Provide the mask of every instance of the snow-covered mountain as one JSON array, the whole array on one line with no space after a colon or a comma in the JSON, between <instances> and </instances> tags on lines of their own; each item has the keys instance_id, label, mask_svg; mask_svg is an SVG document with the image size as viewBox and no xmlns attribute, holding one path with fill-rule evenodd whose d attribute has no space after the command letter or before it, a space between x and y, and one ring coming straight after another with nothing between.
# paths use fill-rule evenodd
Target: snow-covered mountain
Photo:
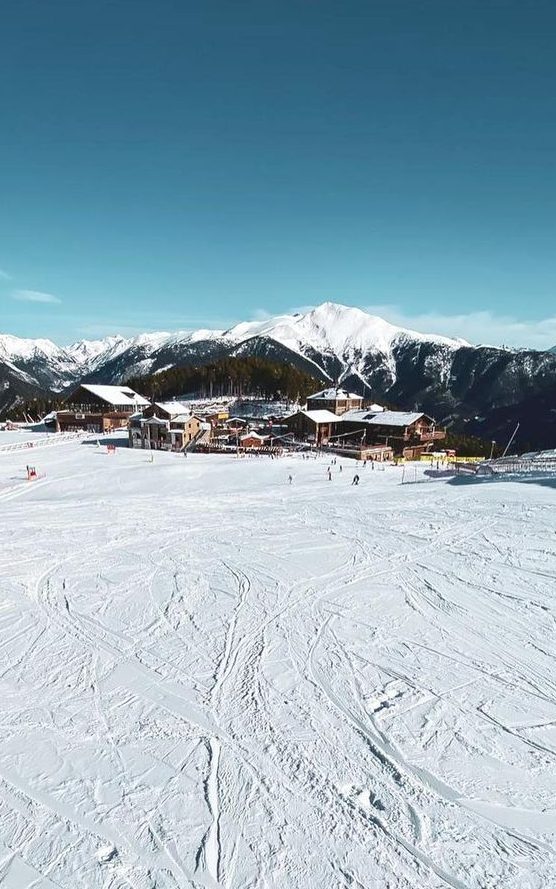
<instances>
[{"instance_id":1,"label":"snow-covered mountain","mask_svg":"<svg viewBox=\"0 0 556 889\"><path fill-rule=\"evenodd\" d=\"M129 338L116 335L97 340L83 340L63 348L46 339L23 339L8 335L0 335L0 361L6 361L27 375L28 381L58 392L86 377L103 378L105 382L119 382L131 374L146 374L177 363L218 353L247 352L264 344L270 351L273 347L293 353L327 375L326 365L334 376L362 371L369 352L382 358L385 365L393 367L392 354L395 347L403 343L432 343L450 350L465 345L464 341L405 330L360 310L327 302L309 312L278 316L267 320L240 323L229 329L149 333Z\"/></svg>"},{"instance_id":2,"label":"snow-covered mountain","mask_svg":"<svg viewBox=\"0 0 556 889\"><path fill-rule=\"evenodd\" d=\"M527 350L514 350L472 345L463 340L403 329L362 310L328 302L305 313L281 315L263 320L240 323L227 330L206 330L148 333L129 338L116 335L93 341L84 340L62 348L47 340L27 340L7 335L0 336L0 411L19 397L30 397L30 392L47 390L61 392L85 380L109 383L121 382L132 376L146 376L176 366L213 360L226 356L255 355L294 364L324 381L337 380L353 389L407 408L418 407L447 422L455 421L477 434L493 435L492 417L498 412L504 429L517 416L534 410L533 426L539 416L549 416L549 429L555 423L556 391L556 353Z\"/></svg>"}]
</instances>

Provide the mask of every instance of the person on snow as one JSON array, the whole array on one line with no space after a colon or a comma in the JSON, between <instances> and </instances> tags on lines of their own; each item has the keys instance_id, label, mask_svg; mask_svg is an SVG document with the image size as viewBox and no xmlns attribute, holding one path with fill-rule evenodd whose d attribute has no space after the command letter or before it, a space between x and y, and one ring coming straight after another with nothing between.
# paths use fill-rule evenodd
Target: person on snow
<instances>
[{"instance_id":1,"label":"person on snow","mask_svg":"<svg viewBox=\"0 0 556 889\"><path fill-rule=\"evenodd\" d=\"M352 483L352 485L356 485L356 487L359 483L360 478L358 474L355 474Z\"/></svg>"},{"instance_id":2,"label":"person on snow","mask_svg":"<svg viewBox=\"0 0 556 889\"><path fill-rule=\"evenodd\" d=\"M293 476L291 474L288 476L289 484L291 485L293 481Z\"/></svg>"}]
</instances>

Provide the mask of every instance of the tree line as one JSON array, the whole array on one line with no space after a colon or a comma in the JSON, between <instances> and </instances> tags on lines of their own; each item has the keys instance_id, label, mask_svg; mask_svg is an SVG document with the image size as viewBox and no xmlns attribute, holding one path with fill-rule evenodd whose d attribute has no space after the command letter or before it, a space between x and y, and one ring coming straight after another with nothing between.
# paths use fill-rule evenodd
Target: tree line
<instances>
[{"instance_id":1,"label":"tree line","mask_svg":"<svg viewBox=\"0 0 556 889\"><path fill-rule=\"evenodd\" d=\"M263 358L250 356L225 358L202 365L190 365L171 368L156 374L130 377L125 384L151 400L160 400L172 397L189 397L203 399L207 398L255 396L267 400L305 401L306 397L320 387L321 381L289 364L274 362Z\"/></svg>"}]
</instances>

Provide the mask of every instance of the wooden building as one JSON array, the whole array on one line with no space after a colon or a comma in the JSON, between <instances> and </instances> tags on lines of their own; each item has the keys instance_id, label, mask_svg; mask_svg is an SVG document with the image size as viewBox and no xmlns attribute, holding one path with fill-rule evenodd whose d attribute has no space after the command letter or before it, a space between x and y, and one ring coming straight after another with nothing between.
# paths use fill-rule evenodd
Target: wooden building
<instances>
[{"instance_id":1,"label":"wooden building","mask_svg":"<svg viewBox=\"0 0 556 889\"><path fill-rule=\"evenodd\" d=\"M446 434L445 429L437 427L434 419L424 413L395 411L381 411L376 413L364 410L346 412L339 420L338 435L345 442L350 440L361 445L381 445L393 447L394 452L410 459L419 456L434 447L435 442L444 438Z\"/></svg>"},{"instance_id":2,"label":"wooden building","mask_svg":"<svg viewBox=\"0 0 556 889\"><path fill-rule=\"evenodd\" d=\"M316 410L306 410L299 411L283 419L283 424L286 426L289 433L293 433L294 437L299 440L305 440L319 445L328 442L335 430L339 418L336 414L326 409Z\"/></svg>"},{"instance_id":3,"label":"wooden building","mask_svg":"<svg viewBox=\"0 0 556 889\"><path fill-rule=\"evenodd\" d=\"M198 408L195 413L203 420L210 423L213 429L223 427L229 418L229 411L225 408L216 409L208 408L210 409Z\"/></svg>"},{"instance_id":4,"label":"wooden building","mask_svg":"<svg viewBox=\"0 0 556 889\"><path fill-rule=\"evenodd\" d=\"M157 402L149 406L141 413L133 415L129 421L129 446L155 450L167 450L180 451L210 438L210 425L188 411L187 406L179 402Z\"/></svg>"},{"instance_id":5,"label":"wooden building","mask_svg":"<svg viewBox=\"0 0 556 889\"><path fill-rule=\"evenodd\" d=\"M332 387L316 393L308 397L306 407L307 411L326 410L336 415L340 415L349 410L360 409L363 404L363 398L357 394L351 393L340 387Z\"/></svg>"},{"instance_id":6,"label":"wooden building","mask_svg":"<svg viewBox=\"0 0 556 889\"><path fill-rule=\"evenodd\" d=\"M64 432L73 431L86 431L96 433L106 433L117 429L126 428L131 415L149 404L148 400L138 394L128 387L124 386L82 384L64 400L64 408L56 412L56 431Z\"/></svg>"},{"instance_id":7,"label":"wooden building","mask_svg":"<svg viewBox=\"0 0 556 889\"><path fill-rule=\"evenodd\" d=\"M261 435L256 432L248 432L239 436L238 442L240 448L249 449L258 449L268 447L271 439L267 436Z\"/></svg>"}]
</instances>

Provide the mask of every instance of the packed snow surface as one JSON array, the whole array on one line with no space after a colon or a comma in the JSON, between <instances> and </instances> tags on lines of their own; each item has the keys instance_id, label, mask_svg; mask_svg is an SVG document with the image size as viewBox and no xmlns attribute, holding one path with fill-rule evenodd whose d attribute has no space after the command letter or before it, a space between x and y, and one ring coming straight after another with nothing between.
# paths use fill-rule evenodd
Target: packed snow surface
<instances>
[{"instance_id":1,"label":"packed snow surface","mask_svg":"<svg viewBox=\"0 0 556 889\"><path fill-rule=\"evenodd\" d=\"M70 442L35 453L39 479L25 482L25 452L0 455L2 593L0 603L0 884L8 889L175 889L183 887L353 889L543 889L556 885L555 487L549 477L542 484L500 480L458 484L411 467L401 485L401 469L358 468L361 484L352 487L354 464L333 465L331 482L323 459L156 455L152 464L145 452Z\"/></svg>"}]
</instances>

